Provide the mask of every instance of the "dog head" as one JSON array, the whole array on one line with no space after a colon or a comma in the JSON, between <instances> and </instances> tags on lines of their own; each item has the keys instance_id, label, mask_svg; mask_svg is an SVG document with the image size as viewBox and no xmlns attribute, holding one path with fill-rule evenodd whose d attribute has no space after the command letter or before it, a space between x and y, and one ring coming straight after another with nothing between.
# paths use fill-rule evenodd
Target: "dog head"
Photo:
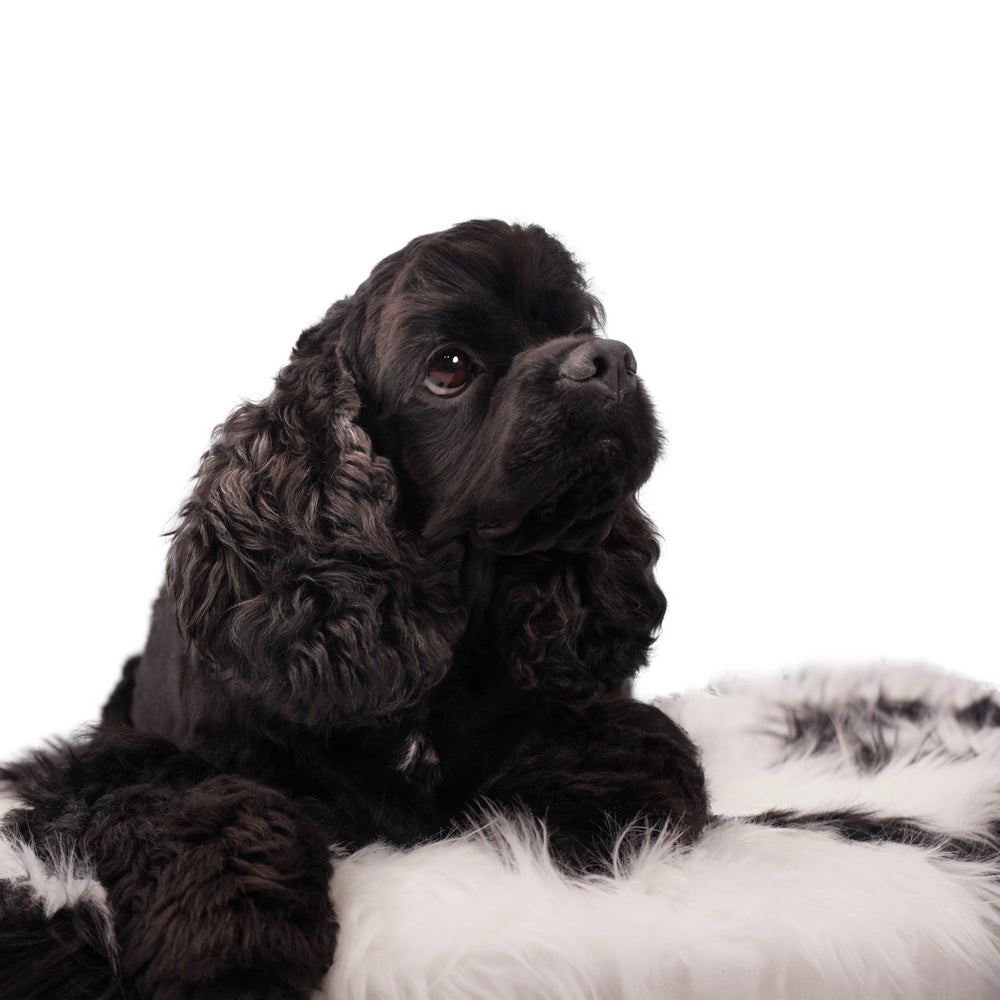
<instances>
[{"instance_id":1,"label":"dog head","mask_svg":"<svg viewBox=\"0 0 1000 1000\"><path fill-rule=\"evenodd\" d=\"M585 548L603 540L620 505L649 476L658 451L658 436L651 406L636 375L636 361L625 345L595 337L604 316L568 252L544 230L477 221L416 241L376 270L367 290L338 308L363 313L345 325L345 350L361 390L370 402L361 419L382 451L391 456L405 486L409 512L430 545L467 533L477 543L503 553Z\"/></svg>"},{"instance_id":2,"label":"dog head","mask_svg":"<svg viewBox=\"0 0 1000 1000\"><path fill-rule=\"evenodd\" d=\"M651 574L657 551L651 529L633 499L653 468L661 439L629 347L598 336L604 315L570 253L540 228L474 221L422 238L382 261L354 295L335 304L321 323L304 332L268 399L239 408L217 431L172 543L167 575L181 631L204 660L251 696L303 721L319 724L362 724L410 705L445 675L471 614L467 566L475 562L500 652L522 684L566 698L584 697L620 683L641 665L665 606Z\"/></svg>"}]
</instances>

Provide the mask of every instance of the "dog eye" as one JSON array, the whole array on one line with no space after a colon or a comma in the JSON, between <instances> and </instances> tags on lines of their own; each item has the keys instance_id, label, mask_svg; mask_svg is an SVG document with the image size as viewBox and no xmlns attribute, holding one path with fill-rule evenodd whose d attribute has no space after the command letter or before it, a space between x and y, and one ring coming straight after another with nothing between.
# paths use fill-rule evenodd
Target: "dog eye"
<instances>
[{"instance_id":1,"label":"dog eye","mask_svg":"<svg viewBox=\"0 0 1000 1000\"><path fill-rule=\"evenodd\" d=\"M429 362L424 384L437 395L446 396L455 395L465 387L471 376L471 362L466 352L455 348L449 348L436 353Z\"/></svg>"}]
</instances>

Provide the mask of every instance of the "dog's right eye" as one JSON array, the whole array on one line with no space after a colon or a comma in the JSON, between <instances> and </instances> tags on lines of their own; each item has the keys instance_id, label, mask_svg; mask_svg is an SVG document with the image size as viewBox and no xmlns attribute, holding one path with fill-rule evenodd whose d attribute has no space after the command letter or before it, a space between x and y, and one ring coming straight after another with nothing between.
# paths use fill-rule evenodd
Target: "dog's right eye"
<instances>
[{"instance_id":1,"label":"dog's right eye","mask_svg":"<svg viewBox=\"0 0 1000 1000\"><path fill-rule=\"evenodd\" d=\"M472 372L472 366L468 354L461 349L449 348L436 353L429 362L425 378L425 386L439 396L452 396L460 392L469 382Z\"/></svg>"}]
</instances>

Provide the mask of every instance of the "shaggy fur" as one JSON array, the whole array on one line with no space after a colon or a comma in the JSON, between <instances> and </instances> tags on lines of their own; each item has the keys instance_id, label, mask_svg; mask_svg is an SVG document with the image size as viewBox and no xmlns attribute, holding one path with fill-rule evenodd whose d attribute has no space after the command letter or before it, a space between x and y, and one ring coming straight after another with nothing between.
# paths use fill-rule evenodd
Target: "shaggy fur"
<instances>
[{"instance_id":1,"label":"shaggy fur","mask_svg":"<svg viewBox=\"0 0 1000 1000\"><path fill-rule=\"evenodd\" d=\"M545 850L542 827L496 819L479 832L407 849L373 844L336 861L330 892L341 924L336 959L315 1000L494 1000L498 997L555 1000L613 997L646 1000L991 1000L1000 994L1000 868L996 859L1000 808L1000 701L993 690L928 670L882 668L863 672L808 672L784 681L733 684L660 702L661 706L697 734L716 804L732 818L714 820L690 847L654 836L610 856L608 871L579 877L558 870ZM0 870L37 908L68 921L101 904L100 888L74 879L72 865L51 873L20 843L16 863ZM735 818L748 805L770 817ZM40 990L34 996L102 995Z\"/></svg>"},{"instance_id":2,"label":"shaggy fur","mask_svg":"<svg viewBox=\"0 0 1000 1000\"><path fill-rule=\"evenodd\" d=\"M683 844L695 840L709 819L704 780L694 745L668 716L619 694L644 661L665 606L652 574L658 545L633 496L652 471L661 438L627 345L598 336L603 314L570 254L541 228L472 221L414 241L376 266L366 282L301 336L270 397L238 408L218 429L181 514L145 651L128 665L99 730L87 739L14 766L8 772L22 805L7 820L15 835L47 854L58 844L73 844L105 887L121 952L121 988L144 997L306 997L332 961L338 918L327 895L328 843L349 852L375 842L405 847L441 837L482 807L544 819L551 852L561 867L582 872L603 864L621 826L640 820Z\"/></svg>"}]
</instances>

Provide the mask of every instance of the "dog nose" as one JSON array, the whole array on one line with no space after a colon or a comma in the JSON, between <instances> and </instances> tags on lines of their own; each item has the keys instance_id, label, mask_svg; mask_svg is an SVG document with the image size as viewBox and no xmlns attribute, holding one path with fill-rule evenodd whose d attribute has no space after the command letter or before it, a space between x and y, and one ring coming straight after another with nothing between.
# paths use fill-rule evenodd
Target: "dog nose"
<instances>
[{"instance_id":1,"label":"dog nose","mask_svg":"<svg viewBox=\"0 0 1000 1000\"><path fill-rule=\"evenodd\" d=\"M574 382L591 384L613 394L618 394L634 384L637 370L636 360L630 348L624 342L595 338L586 341L571 350L560 366L559 373L560 377Z\"/></svg>"}]
</instances>

